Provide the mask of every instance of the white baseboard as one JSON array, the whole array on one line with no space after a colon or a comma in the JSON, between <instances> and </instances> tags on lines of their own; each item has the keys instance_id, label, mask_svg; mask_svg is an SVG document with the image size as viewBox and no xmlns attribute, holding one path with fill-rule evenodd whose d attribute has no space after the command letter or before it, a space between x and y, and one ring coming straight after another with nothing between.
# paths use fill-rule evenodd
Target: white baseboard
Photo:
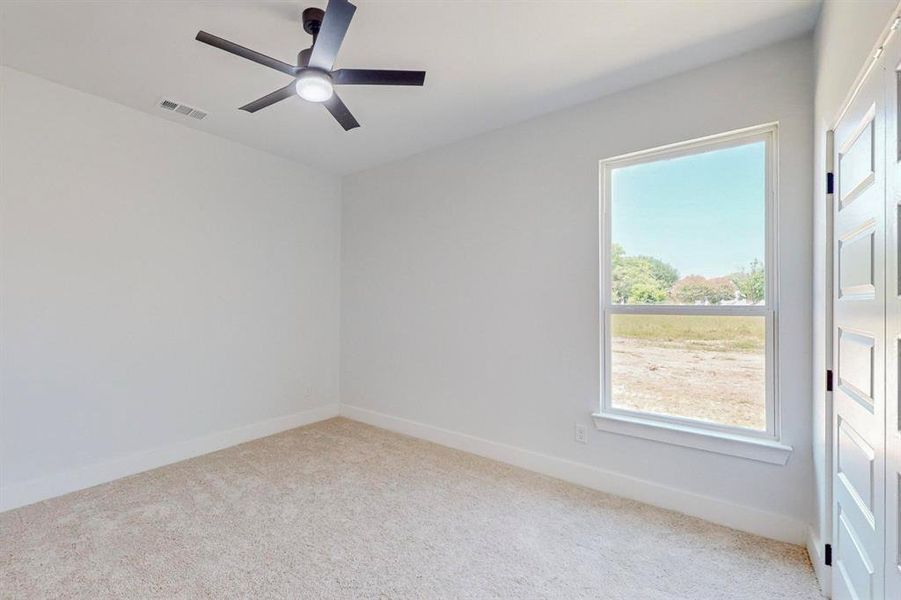
<instances>
[{"instance_id":1,"label":"white baseboard","mask_svg":"<svg viewBox=\"0 0 901 600\"><path fill-rule=\"evenodd\" d=\"M785 542L808 545L808 549L818 553L821 546L811 539L807 525L793 518L677 489L591 466L369 410L342 404L332 404L208 435L169 446L141 452L0 488L0 511L8 510L219 450L227 447L340 415L352 419L475 454L598 490L697 517L729 527ZM822 559L812 553L811 557L825 591L828 584L828 571L825 578L821 577Z\"/></svg>"},{"instance_id":2,"label":"white baseboard","mask_svg":"<svg viewBox=\"0 0 901 600\"><path fill-rule=\"evenodd\" d=\"M725 526L765 537L804 546L808 533L808 525L794 518L666 486L576 462L397 417L341 403L340 408L341 416L478 455L615 495L632 499L699 518Z\"/></svg>"},{"instance_id":3,"label":"white baseboard","mask_svg":"<svg viewBox=\"0 0 901 600\"><path fill-rule=\"evenodd\" d=\"M824 549L824 545L822 541L816 534L814 530L809 529L806 542L808 554L814 569L820 588L822 595L827 598L831 598L831 568L825 564Z\"/></svg>"},{"instance_id":4,"label":"white baseboard","mask_svg":"<svg viewBox=\"0 0 901 600\"><path fill-rule=\"evenodd\" d=\"M8 510L152 469L219 450L245 442L337 416L340 410L336 403L223 431L213 433L169 446L136 453L32 480L0 487L0 511Z\"/></svg>"}]
</instances>

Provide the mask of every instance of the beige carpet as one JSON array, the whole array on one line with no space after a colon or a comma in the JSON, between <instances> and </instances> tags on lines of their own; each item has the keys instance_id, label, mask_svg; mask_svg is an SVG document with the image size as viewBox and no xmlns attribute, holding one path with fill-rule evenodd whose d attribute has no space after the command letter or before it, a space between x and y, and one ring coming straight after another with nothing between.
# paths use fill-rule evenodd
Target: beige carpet
<instances>
[{"instance_id":1,"label":"beige carpet","mask_svg":"<svg viewBox=\"0 0 901 600\"><path fill-rule=\"evenodd\" d=\"M672 599L818 599L814 577L804 550L540 476L495 462L342 419L333 419L20 509L0 514L0 598L592 598L641 600Z\"/></svg>"}]
</instances>

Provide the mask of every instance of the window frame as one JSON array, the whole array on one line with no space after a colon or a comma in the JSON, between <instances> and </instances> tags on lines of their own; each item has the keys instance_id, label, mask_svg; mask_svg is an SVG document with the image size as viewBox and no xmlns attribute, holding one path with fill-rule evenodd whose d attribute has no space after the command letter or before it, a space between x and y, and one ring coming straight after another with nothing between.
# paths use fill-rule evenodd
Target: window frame
<instances>
[{"instance_id":1,"label":"window frame","mask_svg":"<svg viewBox=\"0 0 901 600\"><path fill-rule=\"evenodd\" d=\"M601 394L599 410L594 416L599 429L719 452L784 464L791 449L781 444L781 424L778 388L777 334L778 276L777 235L778 145L778 123L769 123L604 159L599 162L599 178L600 340ZM763 305L684 305L662 304L616 304L612 302L610 249L612 244L611 193L611 174L614 169L740 146L761 141L765 143L765 299ZM612 403L611 358L611 317L618 314L676 315L711 315L756 316L765 318L765 374L766 430L760 430L675 416L614 407ZM766 452L760 452L749 445L763 447ZM711 439L725 442L711 444Z\"/></svg>"}]
</instances>

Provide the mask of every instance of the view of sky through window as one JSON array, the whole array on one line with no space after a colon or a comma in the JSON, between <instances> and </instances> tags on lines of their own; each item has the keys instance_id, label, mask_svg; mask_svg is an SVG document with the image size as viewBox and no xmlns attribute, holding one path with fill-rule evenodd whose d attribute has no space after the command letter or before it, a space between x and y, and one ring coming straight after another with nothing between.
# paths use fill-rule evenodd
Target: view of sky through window
<instances>
[{"instance_id":1,"label":"view of sky through window","mask_svg":"<svg viewBox=\"0 0 901 600\"><path fill-rule=\"evenodd\" d=\"M766 144L761 141L748 144L613 169L611 178L612 270L615 303L674 303L683 304L758 303L762 301L765 242ZM724 288L703 297L679 292L699 282ZM756 274L760 294L742 294L741 277Z\"/></svg>"},{"instance_id":2,"label":"view of sky through window","mask_svg":"<svg viewBox=\"0 0 901 600\"><path fill-rule=\"evenodd\" d=\"M755 259L763 261L765 242L765 143L759 142L735 147L615 169L612 176L613 218L613 241L621 245L628 255L648 255L665 259L684 275L695 274L710 277L725 275L741 268Z\"/></svg>"}]
</instances>

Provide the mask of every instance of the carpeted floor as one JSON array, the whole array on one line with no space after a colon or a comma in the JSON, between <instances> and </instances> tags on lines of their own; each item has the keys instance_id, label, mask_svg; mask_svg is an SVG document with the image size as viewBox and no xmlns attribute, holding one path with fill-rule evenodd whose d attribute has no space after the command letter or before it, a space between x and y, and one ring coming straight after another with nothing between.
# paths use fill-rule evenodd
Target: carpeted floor
<instances>
[{"instance_id":1,"label":"carpeted floor","mask_svg":"<svg viewBox=\"0 0 901 600\"><path fill-rule=\"evenodd\" d=\"M690 599L819 599L812 570L804 550L537 475L505 465L343 419L333 419L27 507L0 514L0 598L589 598L635 600Z\"/></svg>"}]
</instances>

